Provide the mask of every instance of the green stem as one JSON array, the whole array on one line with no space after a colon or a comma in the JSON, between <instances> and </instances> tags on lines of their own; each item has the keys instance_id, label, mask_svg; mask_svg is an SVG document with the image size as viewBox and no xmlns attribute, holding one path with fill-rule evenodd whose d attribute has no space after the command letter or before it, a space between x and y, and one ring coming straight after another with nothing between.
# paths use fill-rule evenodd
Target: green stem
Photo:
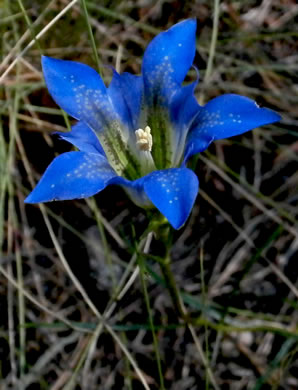
<instances>
[{"instance_id":1,"label":"green stem","mask_svg":"<svg viewBox=\"0 0 298 390\"><path fill-rule=\"evenodd\" d=\"M24 18L27 24L31 34L32 38L35 42L40 52L42 53L42 50L39 42L37 38L35 33L34 28L26 10L23 4L23 2L22 0L18 0L18 3Z\"/></svg>"},{"instance_id":2,"label":"green stem","mask_svg":"<svg viewBox=\"0 0 298 390\"><path fill-rule=\"evenodd\" d=\"M168 290L175 310L178 317L182 319L187 323L189 322L189 319L185 309L181 295L171 268L171 256L170 251L172 240L172 229L164 217L160 216L152 219L150 228L156 233L156 237L163 246L163 255L156 258L160 266L161 270L166 286Z\"/></svg>"},{"instance_id":3,"label":"green stem","mask_svg":"<svg viewBox=\"0 0 298 390\"><path fill-rule=\"evenodd\" d=\"M188 320L179 289L177 286L175 279L170 266L171 260L169 253L167 253L167 256L163 259L161 259L159 263L163 276L174 306L177 316L188 322Z\"/></svg>"},{"instance_id":4,"label":"green stem","mask_svg":"<svg viewBox=\"0 0 298 390\"><path fill-rule=\"evenodd\" d=\"M95 41L91 25L89 19L87 6L85 0L81 0L81 2L88 31L90 42L91 40L91 43L93 54L94 55L97 68L98 71L101 76L101 69L100 62L99 58Z\"/></svg>"},{"instance_id":5,"label":"green stem","mask_svg":"<svg viewBox=\"0 0 298 390\"><path fill-rule=\"evenodd\" d=\"M211 41L210 46L208 59L206 71L204 78L204 87L199 96L199 102L202 106L204 99L204 91L210 80L211 75L212 73L215 54L218 34L219 15L220 13L220 0L214 0L214 6L213 25Z\"/></svg>"},{"instance_id":6,"label":"green stem","mask_svg":"<svg viewBox=\"0 0 298 390\"><path fill-rule=\"evenodd\" d=\"M149 322L152 334L154 347L158 369L159 376L160 382L160 390L165 390L164 383L163 375L162 371L160 354L159 352L159 348L158 341L156 336L154 324L150 303L147 287L145 279L145 267L144 258L141 253L138 256L138 263L140 270L140 277L144 296L147 310L148 314Z\"/></svg>"}]
</instances>

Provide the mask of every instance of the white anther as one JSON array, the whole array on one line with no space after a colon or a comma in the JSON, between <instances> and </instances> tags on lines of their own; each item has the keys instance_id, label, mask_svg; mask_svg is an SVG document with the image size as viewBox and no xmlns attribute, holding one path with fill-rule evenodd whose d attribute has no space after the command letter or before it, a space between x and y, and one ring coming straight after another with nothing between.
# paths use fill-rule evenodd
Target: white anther
<instances>
[{"instance_id":1,"label":"white anther","mask_svg":"<svg viewBox=\"0 0 298 390\"><path fill-rule=\"evenodd\" d=\"M152 139L151 130L149 126L146 126L144 131L142 128L135 131L136 139L136 144L141 151L147 151L151 152L152 148L153 141Z\"/></svg>"}]
</instances>

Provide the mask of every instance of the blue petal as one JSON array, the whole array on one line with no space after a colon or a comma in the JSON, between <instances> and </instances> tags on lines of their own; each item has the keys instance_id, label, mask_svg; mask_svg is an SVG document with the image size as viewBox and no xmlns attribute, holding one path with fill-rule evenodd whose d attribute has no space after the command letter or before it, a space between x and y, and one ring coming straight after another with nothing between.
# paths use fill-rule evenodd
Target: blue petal
<instances>
[{"instance_id":1,"label":"blue petal","mask_svg":"<svg viewBox=\"0 0 298 390\"><path fill-rule=\"evenodd\" d=\"M73 125L71 132L56 132L55 134L59 135L60 138L70 143L79 149L80 151L88 153L99 153L105 155L104 151L100 143L98 138L94 132L88 125L81 121Z\"/></svg>"},{"instance_id":2,"label":"blue petal","mask_svg":"<svg viewBox=\"0 0 298 390\"><path fill-rule=\"evenodd\" d=\"M174 151L175 158L172 165L176 166L180 166L182 158L183 158L184 148L188 130L201 109L194 96L194 90L197 84L197 81L193 83L184 87L180 88L177 92L173 97L170 107L171 121L173 125L174 134L173 135L173 139L175 140Z\"/></svg>"},{"instance_id":3,"label":"blue petal","mask_svg":"<svg viewBox=\"0 0 298 390\"><path fill-rule=\"evenodd\" d=\"M111 184L120 185L126 192L133 202L137 205L142 208L152 208L154 207L152 203L149 199L144 190L144 180L146 176L133 181L128 180L120 176L117 176L111 180L109 184Z\"/></svg>"},{"instance_id":4,"label":"blue petal","mask_svg":"<svg viewBox=\"0 0 298 390\"><path fill-rule=\"evenodd\" d=\"M194 91L197 85L198 81L198 80L186 86L179 88L173 97L170 106L171 120L180 130L186 127L188 128L198 114L201 108L196 99L194 95Z\"/></svg>"},{"instance_id":5,"label":"blue petal","mask_svg":"<svg viewBox=\"0 0 298 390\"><path fill-rule=\"evenodd\" d=\"M143 177L134 181L130 181L118 176L111 180L109 184L117 184L122 186L126 191L132 200L139 206L145 208L152 208L154 206L167 218L169 222L175 229L179 229L186 221L191 211L198 192L198 180L193 171L187 168L174 168L170 169L154 171Z\"/></svg>"},{"instance_id":6,"label":"blue petal","mask_svg":"<svg viewBox=\"0 0 298 390\"><path fill-rule=\"evenodd\" d=\"M61 155L54 159L45 172L43 176L35 188L24 201L27 203L35 203L46 202L56 200L63 200L88 197L97 193L103 189L108 185L110 180L117 175L110 166L106 158L98 154L79 152L69 152Z\"/></svg>"},{"instance_id":7,"label":"blue petal","mask_svg":"<svg viewBox=\"0 0 298 390\"><path fill-rule=\"evenodd\" d=\"M145 94L151 105L157 99L162 102L161 98L167 100L175 92L177 88L183 81L193 61L195 53L195 43L196 21L192 19L188 19L175 25L167 31L161 33L152 40L145 51L143 60L142 71L145 89Z\"/></svg>"},{"instance_id":8,"label":"blue petal","mask_svg":"<svg viewBox=\"0 0 298 390\"><path fill-rule=\"evenodd\" d=\"M193 129L189 134L187 142L186 153L189 156L201 151L205 150L212 141L238 135L260 126L272 123L278 121L282 118L274 111L266 108L260 108L253 100L239 95L231 94L225 94L210 100L201 110L194 124Z\"/></svg>"},{"instance_id":9,"label":"blue petal","mask_svg":"<svg viewBox=\"0 0 298 390\"><path fill-rule=\"evenodd\" d=\"M143 90L143 85L141 76L136 76L126 72L120 75L114 69L113 77L108 89L108 93L111 100L115 109L120 117L122 122L126 124L127 127L134 131L140 127L139 120Z\"/></svg>"},{"instance_id":10,"label":"blue petal","mask_svg":"<svg viewBox=\"0 0 298 390\"><path fill-rule=\"evenodd\" d=\"M199 137L195 137L197 136L191 134L187 141L184 153L184 157L183 166L184 166L190 157L198 153L205 151L214 140L214 138L204 134Z\"/></svg>"},{"instance_id":11,"label":"blue petal","mask_svg":"<svg viewBox=\"0 0 298 390\"><path fill-rule=\"evenodd\" d=\"M165 170L155 171L144 177L144 190L150 200L163 215L167 218L169 222L175 229L179 229L186 221L191 211L198 192L198 180L194 172L186 168L175 168Z\"/></svg>"},{"instance_id":12,"label":"blue petal","mask_svg":"<svg viewBox=\"0 0 298 390\"><path fill-rule=\"evenodd\" d=\"M46 83L50 93L58 105L74 118L84 121L95 131L101 131L115 115L108 97L105 85L98 73L87 65L76 62L56 59L43 56L42 61L43 71Z\"/></svg>"}]
</instances>

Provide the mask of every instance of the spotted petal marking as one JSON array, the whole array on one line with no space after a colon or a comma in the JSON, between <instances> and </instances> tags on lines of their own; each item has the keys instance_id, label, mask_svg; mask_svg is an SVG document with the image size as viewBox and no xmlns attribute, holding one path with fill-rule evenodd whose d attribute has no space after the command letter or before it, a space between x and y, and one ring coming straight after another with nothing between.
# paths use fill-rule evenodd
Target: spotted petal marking
<instances>
[{"instance_id":1,"label":"spotted petal marking","mask_svg":"<svg viewBox=\"0 0 298 390\"><path fill-rule=\"evenodd\" d=\"M56 59L43 56L42 61L43 71L46 83L50 93L58 105L62 108L70 115L75 118L83 121L89 125L95 132L101 132L109 123L112 120L118 119L113 109L107 94L106 88L101 78L96 71L84 64L76 62Z\"/></svg>"},{"instance_id":2,"label":"spotted petal marking","mask_svg":"<svg viewBox=\"0 0 298 390\"><path fill-rule=\"evenodd\" d=\"M153 144L152 155L154 159L157 169L161 169L170 168L176 160L174 155L178 145L181 134L179 126L175 126L174 122L176 113L174 107L171 113L171 106L174 95L182 88L181 84L192 64L195 53L195 42L196 20L190 19L175 25L167 31L163 32L153 39L145 51L142 66L142 72L144 83L144 110L147 117L147 124L152 129Z\"/></svg>"},{"instance_id":3,"label":"spotted petal marking","mask_svg":"<svg viewBox=\"0 0 298 390\"><path fill-rule=\"evenodd\" d=\"M196 21L193 19L189 19L175 25L171 28L155 37L148 46L144 54L142 67L142 71L144 82L146 99L152 102L157 99L161 102L167 102L172 95L184 80L187 73L192 64L195 53L195 43Z\"/></svg>"},{"instance_id":4,"label":"spotted petal marking","mask_svg":"<svg viewBox=\"0 0 298 390\"><path fill-rule=\"evenodd\" d=\"M35 203L52 201L57 200L66 200L89 197L97 193L106 187L111 179L115 177L116 175L105 157L99 154L79 152L68 152L56 157L47 169L39 182L35 188L25 200L26 203Z\"/></svg>"},{"instance_id":5,"label":"spotted petal marking","mask_svg":"<svg viewBox=\"0 0 298 390\"><path fill-rule=\"evenodd\" d=\"M54 100L71 116L84 122L97 133L101 144L109 161L118 174L122 174L128 170L134 174L138 168L137 163L129 153L127 146L127 130L113 106L110 99L105 86L101 78L96 71L86 65L76 62L55 59L43 56L42 61L44 75L47 86ZM136 166L130 169L130 161Z\"/></svg>"},{"instance_id":6,"label":"spotted petal marking","mask_svg":"<svg viewBox=\"0 0 298 390\"><path fill-rule=\"evenodd\" d=\"M194 172L187 168L175 168L165 170L155 171L148 175L144 179L144 190L148 197L155 206L168 220L175 229L179 229L185 222L189 215L198 192L198 180Z\"/></svg>"},{"instance_id":7,"label":"spotted petal marking","mask_svg":"<svg viewBox=\"0 0 298 390\"><path fill-rule=\"evenodd\" d=\"M203 151L202 146L205 145L205 150L212 140L216 140L226 138L244 133L257 127L278 121L282 118L275 112L267 108L260 108L253 100L239 95L231 94L225 94L213 99L202 107L198 116L188 137L186 150L189 151L192 146L192 152L188 156Z\"/></svg>"}]
</instances>

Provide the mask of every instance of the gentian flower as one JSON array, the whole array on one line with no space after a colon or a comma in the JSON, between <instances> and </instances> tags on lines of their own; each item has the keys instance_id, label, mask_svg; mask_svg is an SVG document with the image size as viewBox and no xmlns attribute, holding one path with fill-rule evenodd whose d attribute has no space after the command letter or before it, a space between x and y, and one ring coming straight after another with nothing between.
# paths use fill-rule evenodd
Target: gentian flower
<instances>
[{"instance_id":1,"label":"gentian flower","mask_svg":"<svg viewBox=\"0 0 298 390\"><path fill-rule=\"evenodd\" d=\"M144 53L141 77L127 73L119 74L114 70L112 81L107 89L98 73L90 67L80 63L46 57L42 58L43 71L48 90L58 105L72 117L78 120L69 133L60 133L60 137L77 147L80 151L71 151L56 157L47 169L37 186L26 199L26 203L35 203L89 197L96 194L107 186L116 184L122 186L134 202L141 207L148 208L156 207L168 220L175 229L180 228L188 218L198 192L198 179L194 172L186 167L187 160L194 154L204 151L212 141L240 134L259 126L279 121L280 116L270 109L258 107L256 103L248 98L232 94L226 94L215 98L204 106L199 106L193 94L198 81L182 86L186 75L192 65L195 53L195 43L196 21L191 19L179 23L154 38Z\"/></svg>"}]
</instances>

